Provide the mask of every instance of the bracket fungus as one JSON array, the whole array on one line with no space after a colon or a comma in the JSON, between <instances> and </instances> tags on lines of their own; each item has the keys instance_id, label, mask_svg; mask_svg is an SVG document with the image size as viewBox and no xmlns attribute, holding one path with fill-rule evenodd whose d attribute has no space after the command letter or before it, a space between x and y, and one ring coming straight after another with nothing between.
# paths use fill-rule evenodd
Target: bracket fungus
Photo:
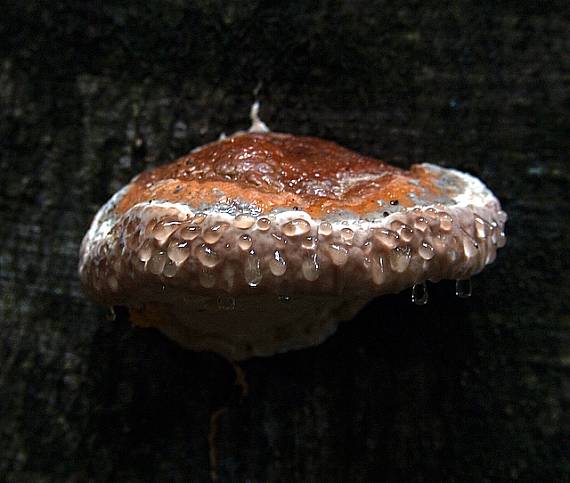
<instances>
[{"instance_id":1,"label":"bracket fungus","mask_svg":"<svg viewBox=\"0 0 570 483\"><path fill-rule=\"evenodd\" d=\"M140 326L155 327L187 348L215 351L235 360L267 355L318 344L335 331L339 321L350 319L373 297L412 288L412 299L420 305L427 300L426 281L457 280L457 295L469 295L468 279L494 261L497 249L505 244L504 226L507 217L495 196L479 179L465 173L428 164L414 165L407 171L317 138L269 132L254 114L253 128L205 145L171 163L144 172L115 194L98 212L81 245L79 272L84 288L95 300L110 306L128 306L132 322Z\"/></svg>"}]
</instances>

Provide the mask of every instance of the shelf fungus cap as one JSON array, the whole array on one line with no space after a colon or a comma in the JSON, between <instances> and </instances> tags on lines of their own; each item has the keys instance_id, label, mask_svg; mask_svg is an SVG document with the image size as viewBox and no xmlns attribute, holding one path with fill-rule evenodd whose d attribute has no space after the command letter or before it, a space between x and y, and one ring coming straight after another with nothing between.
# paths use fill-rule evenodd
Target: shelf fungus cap
<instances>
[{"instance_id":1,"label":"shelf fungus cap","mask_svg":"<svg viewBox=\"0 0 570 483\"><path fill-rule=\"evenodd\" d=\"M466 280L495 259L497 249L505 244L504 225L507 218L494 194L479 180L465 173L428 164L413 165L409 170L400 169L318 138L267 132L241 132L198 148L174 162L142 173L117 193L98 212L82 243L79 270L84 289L96 300L109 306L120 305L129 307L132 321L139 326L154 326L189 349L214 351L237 360L319 344L334 331L339 321L349 319L372 298L441 279Z\"/></svg>"}]
</instances>

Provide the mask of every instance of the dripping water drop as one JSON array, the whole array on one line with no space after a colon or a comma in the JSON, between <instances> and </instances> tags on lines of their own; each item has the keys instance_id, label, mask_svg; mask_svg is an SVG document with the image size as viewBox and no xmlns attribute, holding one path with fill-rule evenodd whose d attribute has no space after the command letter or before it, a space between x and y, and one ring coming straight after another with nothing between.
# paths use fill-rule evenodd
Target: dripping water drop
<instances>
[{"instance_id":1,"label":"dripping water drop","mask_svg":"<svg viewBox=\"0 0 570 483\"><path fill-rule=\"evenodd\" d=\"M415 283L412 288L412 302L417 305L423 305L427 304L428 300L428 293L427 286L425 282Z\"/></svg>"},{"instance_id":2,"label":"dripping water drop","mask_svg":"<svg viewBox=\"0 0 570 483\"><path fill-rule=\"evenodd\" d=\"M464 279L462 280L456 280L456 288L455 293L457 297L463 298L467 298L471 296L472 294L472 290L471 279Z\"/></svg>"}]
</instances>

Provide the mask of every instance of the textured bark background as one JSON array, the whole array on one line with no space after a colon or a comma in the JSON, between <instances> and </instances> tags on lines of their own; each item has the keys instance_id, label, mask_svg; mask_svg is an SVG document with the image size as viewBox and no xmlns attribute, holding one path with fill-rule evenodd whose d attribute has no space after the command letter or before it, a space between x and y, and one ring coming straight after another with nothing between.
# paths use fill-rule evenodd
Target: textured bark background
<instances>
[{"instance_id":1,"label":"textured bark background","mask_svg":"<svg viewBox=\"0 0 570 483\"><path fill-rule=\"evenodd\" d=\"M536 2L536 8L466 2L290 1L279 7L265 1L76 2L62 1L3 4L0 25L0 481L209 481L212 461L220 481L567 481L570 476L570 360L569 201L570 18L567 3ZM242 363L250 393L241 401L232 368L218 356L184 351L154 331L131 328L123 316L113 323L81 293L76 273L78 245L99 205L138 171L170 160L226 132L246 127L254 92L262 102L261 116L274 130L321 136L402 166L426 161L466 170L482 178L500 196L509 215L508 243L495 264L475 278L472 299L455 299L451 281L430 286L430 302L425 308L411 305L409 292L380 298L320 347Z\"/></svg>"}]
</instances>

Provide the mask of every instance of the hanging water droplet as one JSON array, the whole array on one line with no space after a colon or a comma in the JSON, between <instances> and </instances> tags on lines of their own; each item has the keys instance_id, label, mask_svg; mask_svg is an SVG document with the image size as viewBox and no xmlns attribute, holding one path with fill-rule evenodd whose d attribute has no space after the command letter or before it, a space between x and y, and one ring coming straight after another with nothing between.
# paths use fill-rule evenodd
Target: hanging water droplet
<instances>
[{"instance_id":1,"label":"hanging water droplet","mask_svg":"<svg viewBox=\"0 0 570 483\"><path fill-rule=\"evenodd\" d=\"M259 285L262 279L262 275L260 265L260 261L254 250L251 250L246 258L244 270L244 276L247 284L251 287L255 287Z\"/></svg>"},{"instance_id":2,"label":"hanging water droplet","mask_svg":"<svg viewBox=\"0 0 570 483\"><path fill-rule=\"evenodd\" d=\"M398 232L401 239L405 242L410 242L413 238L414 234L414 230L408 225L399 221L394 221L391 225L392 228Z\"/></svg>"},{"instance_id":3,"label":"hanging water droplet","mask_svg":"<svg viewBox=\"0 0 570 483\"><path fill-rule=\"evenodd\" d=\"M239 237L238 242L238 247L243 251L247 251L251 249L252 245L252 240L250 236L245 234L244 234Z\"/></svg>"},{"instance_id":4,"label":"hanging water droplet","mask_svg":"<svg viewBox=\"0 0 570 483\"><path fill-rule=\"evenodd\" d=\"M354 232L352 229L348 228L345 228L341 229L341 239L342 239L344 243L350 244L354 237Z\"/></svg>"},{"instance_id":5,"label":"hanging water droplet","mask_svg":"<svg viewBox=\"0 0 570 483\"><path fill-rule=\"evenodd\" d=\"M490 246L488 249L487 254L485 260L485 264L490 264L494 262L496 258L496 250L493 248L495 247Z\"/></svg>"},{"instance_id":6,"label":"hanging water droplet","mask_svg":"<svg viewBox=\"0 0 570 483\"><path fill-rule=\"evenodd\" d=\"M497 236L497 247L500 248L504 247L506 244L506 236L504 232L502 231L500 231Z\"/></svg>"},{"instance_id":7,"label":"hanging water droplet","mask_svg":"<svg viewBox=\"0 0 570 483\"><path fill-rule=\"evenodd\" d=\"M414 224L414 228L422 232L425 232L429 227L429 221L426 217L422 216L419 216L415 219Z\"/></svg>"},{"instance_id":8,"label":"hanging water droplet","mask_svg":"<svg viewBox=\"0 0 570 483\"><path fill-rule=\"evenodd\" d=\"M177 264L181 264L189 257L190 253L190 245L188 241L172 240L169 245L167 252L170 259Z\"/></svg>"},{"instance_id":9,"label":"hanging water droplet","mask_svg":"<svg viewBox=\"0 0 570 483\"><path fill-rule=\"evenodd\" d=\"M235 309L236 301L234 297L226 295L222 295L217 298L217 308L222 311L231 311Z\"/></svg>"},{"instance_id":10,"label":"hanging water droplet","mask_svg":"<svg viewBox=\"0 0 570 483\"><path fill-rule=\"evenodd\" d=\"M305 220L301 218L297 218L290 221L286 223L282 226L282 232L287 236L298 236L303 235L309 233L310 229L310 224Z\"/></svg>"},{"instance_id":11,"label":"hanging water droplet","mask_svg":"<svg viewBox=\"0 0 570 483\"><path fill-rule=\"evenodd\" d=\"M286 261L278 250L275 250L273 256L268 263L270 270L274 276L282 276L286 272L287 266Z\"/></svg>"},{"instance_id":12,"label":"hanging water droplet","mask_svg":"<svg viewBox=\"0 0 570 483\"><path fill-rule=\"evenodd\" d=\"M178 268L175 262L171 260L168 260L164 267L163 272L162 272L165 277L171 278L175 276L177 272Z\"/></svg>"},{"instance_id":13,"label":"hanging water droplet","mask_svg":"<svg viewBox=\"0 0 570 483\"><path fill-rule=\"evenodd\" d=\"M474 219L475 230L476 234L479 239L485 239L487 236L490 230L489 231L490 226L487 222L480 217L476 216Z\"/></svg>"},{"instance_id":14,"label":"hanging water droplet","mask_svg":"<svg viewBox=\"0 0 570 483\"><path fill-rule=\"evenodd\" d=\"M228 223L222 223L224 222L215 224L210 227L204 232L203 237L204 241L209 244L213 244L220 240L222 236L224 230L229 226Z\"/></svg>"},{"instance_id":15,"label":"hanging water droplet","mask_svg":"<svg viewBox=\"0 0 570 483\"><path fill-rule=\"evenodd\" d=\"M326 237L331 235L333 230L332 224L328 222L324 222L319 225L318 232L318 234Z\"/></svg>"},{"instance_id":16,"label":"hanging water droplet","mask_svg":"<svg viewBox=\"0 0 570 483\"><path fill-rule=\"evenodd\" d=\"M465 232L464 231L463 245L463 249L464 253L467 258L470 258L476 255L479 247L477 242L470 236Z\"/></svg>"},{"instance_id":17,"label":"hanging water droplet","mask_svg":"<svg viewBox=\"0 0 570 483\"><path fill-rule=\"evenodd\" d=\"M302 247L306 249L312 250L316 249L317 241L316 237L311 236L307 236L302 238L301 243Z\"/></svg>"},{"instance_id":18,"label":"hanging water droplet","mask_svg":"<svg viewBox=\"0 0 570 483\"><path fill-rule=\"evenodd\" d=\"M341 266L347 262L348 258L348 250L344 246L334 243L330 243L328 252L330 257L334 265Z\"/></svg>"},{"instance_id":19,"label":"hanging water droplet","mask_svg":"<svg viewBox=\"0 0 570 483\"><path fill-rule=\"evenodd\" d=\"M268 231L271 225L271 220L265 217L264 217L257 219L257 228L262 231Z\"/></svg>"},{"instance_id":20,"label":"hanging water droplet","mask_svg":"<svg viewBox=\"0 0 570 483\"><path fill-rule=\"evenodd\" d=\"M187 225L180 229L179 234L180 237L185 240L191 241L193 240L199 236L201 232L201 228L200 226L192 225Z\"/></svg>"},{"instance_id":21,"label":"hanging water droplet","mask_svg":"<svg viewBox=\"0 0 570 483\"><path fill-rule=\"evenodd\" d=\"M151 241L146 239L142 246L138 252L138 256L139 260L143 262L147 262L152 257L153 251L153 245Z\"/></svg>"},{"instance_id":22,"label":"hanging water droplet","mask_svg":"<svg viewBox=\"0 0 570 483\"><path fill-rule=\"evenodd\" d=\"M395 231L384 228L374 229L374 238L384 245L385 247L390 248L394 248L398 245L400 236Z\"/></svg>"},{"instance_id":23,"label":"hanging water droplet","mask_svg":"<svg viewBox=\"0 0 570 483\"><path fill-rule=\"evenodd\" d=\"M508 218L507 213L504 211L500 210L496 213L498 221L503 224L506 223L506 222Z\"/></svg>"},{"instance_id":24,"label":"hanging water droplet","mask_svg":"<svg viewBox=\"0 0 570 483\"><path fill-rule=\"evenodd\" d=\"M450 214L449 214L445 212L439 212L438 215L439 215L440 229L445 232L446 232L450 231L453 225L453 219Z\"/></svg>"},{"instance_id":25,"label":"hanging water droplet","mask_svg":"<svg viewBox=\"0 0 570 483\"><path fill-rule=\"evenodd\" d=\"M316 281L319 277L320 273L319 272L319 263L318 258L316 253L313 253L307 258L303 261L302 266L302 273L306 280L311 281Z\"/></svg>"},{"instance_id":26,"label":"hanging water droplet","mask_svg":"<svg viewBox=\"0 0 570 483\"><path fill-rule=\"evenodd\" d=\"M370 268L373 281L375 284L380 285L385 281L386 276L385 272L386 272L385 262L383 257L384 256L380 255L373 259Z\"/></svg>"},{"instance_id":27,"label":"hanging water droplet","mask_svg":"<svg viewBox=\"0 0 570 483\"><path fill-rule=\"evenodd\" d=\"M235 217L234 222L234 224L237 228L242 229L247 229L251 227L255 223L255 219L251 216L247 214L239 214Z\"/></svg>"},{"instance_id":28,"label":"hanging water droplet","mask_svg":"<svg viewBox=\"0 0 570 483\"><path fill-rule=\"evenodd\" d=\"M428 295L427 286L425 282L420 283L413 284L412 291L412 302L417 305L425 305L428 301Z\"/></svg>"},{"instance_id":29,"label":"hanging water droplet","mask_svg":"<svg viewBox=\"0 0 570 483\"><path fill-rule=\"evenodd\" d=\"M409 246L403 246L401 247L397 247L390 252L390 265L393 270L400 273L405 271L409 265L411 258L411 250Z\"/></svg>"},{"instance_id":30,"label":"hanging water droplet","mask_svg":"<svg viewBox=\"0 0 570 483\"><path fill-rule=\"evenodd\" d=\"M170 236L176 229L178 229L181 223L177 221L161 221L155 225L152 231L153 237L160 243L158 244L163 244Z\"/></svg>"},{"instance_id":31,"label":"hanging water droplet","mask_svg":"<svg viewBox=\"0 0 570 483\"><path fill-rule=\"evenodd\" d=\"M153 256L147 261L146 268L147 270L156 275L161 274L168 259L166 252L161 250L153 254Z\"/></svg>"},{"instance_id":32,"label":"hanging water droplet","mask_svg":"<svg viewBox=\"0 0 570 483\"><path fill-rule=\"evenodd\" d=\"M425 241L421 241L420 246L418 248L418 253L422 259L427 260L431 260L435 255L435 251L432 245Z\"/></svg>"},{"instance_id":33,"label":"hanging water droplet","mask_svg":"<svg viewBox=\"0 0 570 483\"><path fill-rule=\"evenodd\" d=\"M208 268L212 268L216 266L221 260L217 253L211 248L205 244L201 244L198 248L196 255L197 258L201 264Z\"/></svg>"},{"instance_id":34,"label":"hanging water droplet","mask_svg":"<svg viewBox=\"0 0 570 483\"><path fill-rule=\"evenodd\" d=\"M472 290L471 279L459 279L461 280L456 280L456 287L455 292L456 296L460 297L461 298L467 298L471 296L472 292Z\"/></svg>"}]
</instances>

